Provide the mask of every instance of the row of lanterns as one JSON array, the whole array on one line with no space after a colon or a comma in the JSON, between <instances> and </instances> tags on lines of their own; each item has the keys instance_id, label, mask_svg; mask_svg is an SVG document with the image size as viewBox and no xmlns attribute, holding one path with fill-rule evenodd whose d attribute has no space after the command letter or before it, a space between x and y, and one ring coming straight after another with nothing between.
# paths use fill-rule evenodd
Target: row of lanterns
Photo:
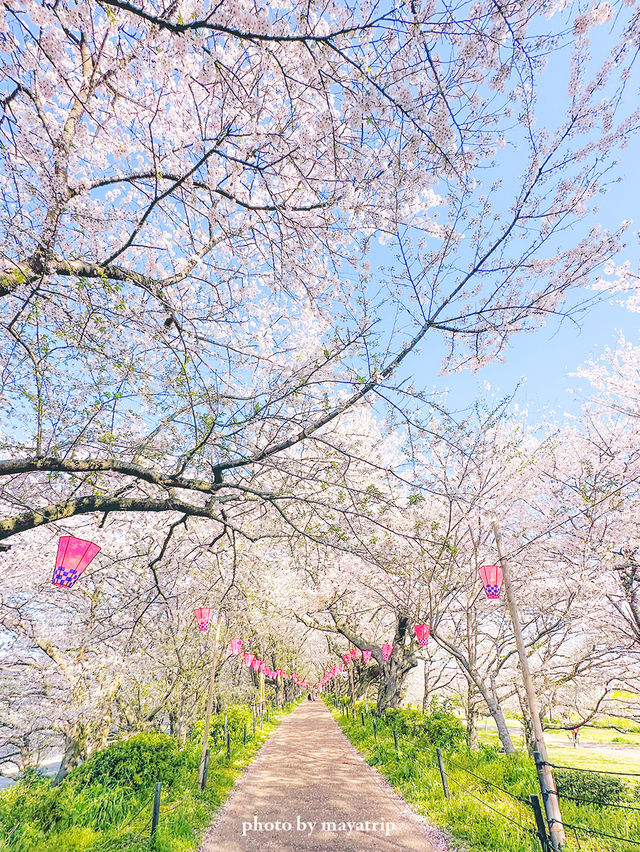
<instances>
[{"instance_id":1,"label":"row of lanterns","mask_svg":"<svg viewBox=\"0 0 640 852\"><path fill-rule=\"evenodd\" d=\"M62 536L59 540L55 566L52 581L53 585L61 587L71 588L101 549L97 544L71 536ZM503 572L500 565L487 565L480 567L479 573L488 599L499 599L503 578ZM415 630L419 644L425 644L429 634L429 625L415 625ZM206 623L202 626L196 614L199 629L206 630L211 609L201 608L194 612L199 613L208 612ZM423 643L419 632L426 628L426 638ZM383 657L386 649L392 647L383 645Z\"/></svg>"},{"instance_id":2,"label":"row of lanterns","mask_svg":"<svg viewBox=\"0 0 640 852\"><path fill-rule=\"evenodd\" d=\"M353 648L343 654L343 661L327 671L317 686L323 686L335 675L344 671L346 666L350 665L361 656L362 660L365 665L370 662L372 655L372 650L363 650L361 651L357 648ZM428 642L430 631L430 624L415 624L414 631L419 645L426 646ZM387 661L391 656L393 652L393 645L386 643L381 646L381 653L383 661Z\"/></svg>"},{"instance_id":3,"label":"row of lanterns","mask_svg":"<svg viewBox=\"0 0 640 852\"><path fill-rule=\"evenodd\" d=\"M275 670L271 669L264 660L260 660L255 654L246 651L243 656L243 663L247 668L251 668L255 672L261 671L268 680L276 680L278 676L286 680L291 680L299 686L309 689L313 688L311 684L306 681L301 680L296 673L289 673L281 669ZM209 607L202 607L194 609L194 615L198 629L203 632L207 630L211 616L212 609ZM229 644L231 652L234 656L238 656L243 646L243 639L237 637L231 639Z\"/></svg>"}]
</instances>

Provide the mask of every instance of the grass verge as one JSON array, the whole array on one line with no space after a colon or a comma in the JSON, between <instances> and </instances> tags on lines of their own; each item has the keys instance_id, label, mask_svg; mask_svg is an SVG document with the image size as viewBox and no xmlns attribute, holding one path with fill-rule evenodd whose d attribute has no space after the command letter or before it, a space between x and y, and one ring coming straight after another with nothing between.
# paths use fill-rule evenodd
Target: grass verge
<instances>
[{"instance_id":1,"label":"grass verge","mask_svg":"<svg viewBox=\"0 0 640 852\"><path fill-rule=\"evenodd\" d=\"M149 764L148 752L139 758L129 782L110 785L109 775L97 782L96 767L87 762L57 787L36 772L27 773L26 777L0 794L0 852L167 852L192 852L199 844L206 828L241 774L286 713L293 709L293 704L253 732L249 724L246 746L241 733L234 735L229 761L224 747L211 750L207 785L203 791L198 790L197 781L201 740L196 737L181 751L176 750L165 759L159 823L154 840L150 839L152 805L154 784L144 777L144 767ZM108 766L109 748L100 754L99 767ZM121 759L115 764L122 769Z\"/></svg>"},{"instance_id":2,"label":"grass verge","mask_svg":"<svg viewBox=\"0 0 640 852\"><path fill-rule=\"evenodd\" d=\"M540 793L533 761L523 752L508 756L500 753L496 747L481 745L478 752L471 752L461 743L443 751L451 798L445 799L435 754L435 743L404 725L396 753L392 725L381 718L376 721L377 739L374 735L373 718L369 715L361 716L364 707L358 707L355 721L334 708L334 714L343 731L368 762L378 770L416 811L424 815L434 824L450 832L462 848L480 852L539 852L541 845L535 833L535 825L531 808L526 803L530 795ZM629 852L640 849L640 791L636 789L634 779L624 779L616 804L623 807L597 806L561 799L564 823L581 827L588 830L568 830L565 848L568 852ZM622 838L602 837L589 832L598 832ZM393 725L398 726L397 710Z\"/></svg>"}]
</instances>

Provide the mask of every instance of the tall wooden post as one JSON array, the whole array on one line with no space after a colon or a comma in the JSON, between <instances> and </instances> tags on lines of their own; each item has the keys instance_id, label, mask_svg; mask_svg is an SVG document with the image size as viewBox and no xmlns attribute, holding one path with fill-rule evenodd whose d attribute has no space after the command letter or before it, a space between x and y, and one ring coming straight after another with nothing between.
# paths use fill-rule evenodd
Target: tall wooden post
<instances>
[{"instance_id":1,"label":"tall wooden post","mask_svg":"<svg viewBox=\"0 0 640 852\"><path fill-rule=\"evenodd\" d=\"M549 824L550 839L554 852L561 849L565 839L565 834L561 816L555 782L551 768L548 764L548 754L540 717L539 706L530 671L508 565L503 552L501 535L498 523L495 519L492 523L499 561L502 568L505 593L510 613L531 720L538 751L542 759L539 777L545 810Z\"/></svg>"},{"instance_id":2,"label":"tall wooden post","mask_svg":"<svg viewBox=\"0 0 640 852\"><path fill-rule=\"evenodd\" d=\"M212 713L216 670L220 647L220 637L222 621L222 612L220 609L217 616L212 657L212 663L208 693L203 741L199 771L198 786L203 790L207 748L210 725L210 718Z\"/></svg>"},{"instance_id":3,"label":"tall wooden post","mask_svg":"<svg viewBox=\"0 0 640 852\"><path fill-rule=\"evenodd\" d=\"M284 702L284 695L283 680L282 676L279 672L276 677L276 682L277 704L278 708L282 709Z\"/></svg>"},{"instance_id":4,"label":"tall wooden post","mask_svg":"<svg viewBox=\"0 0 640 852\"><path fill-rule=\"evenodd\" d=\"M355 681L354 676L354 663L352 662L348 667L351 697L352 713L353 718L355 719L356 713Z\"/></svg>"}]
</instances>

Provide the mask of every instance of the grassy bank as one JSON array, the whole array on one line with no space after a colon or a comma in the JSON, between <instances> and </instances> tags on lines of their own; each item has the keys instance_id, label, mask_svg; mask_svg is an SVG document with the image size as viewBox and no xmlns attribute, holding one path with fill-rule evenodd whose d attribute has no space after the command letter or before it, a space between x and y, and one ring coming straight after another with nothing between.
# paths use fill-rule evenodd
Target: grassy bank
<instances>
[{"instance_id":1,"label":"grassy bank","mask_svg":"<svg viewBox=\"0 0 640 852\"><path fill-rule=\"evenodd\" d=\"M198 790L197 781L201 742L201 724L182 750L170 736L154 733L143 733L107 748L76 769L58 787L52 787L50 780L33 771L10 788L0 793L0 852L116 852L120 850L131 852L153 849L157 852L190 852L197 847L215 812L226 798L238 777L279 722L273 715L254 734L250 709L242 704L228 709L228 723L232 741L230 759L227 760L223 734L224 718L222 714L213 718L208 780L204 791ZM160 817L154 843L149 843L154 783L162 780ZM247 743L242 743L245 723L247 727Z\"/></svg>"},{"instance_id":2,"label":"grassy bank","mask_svg":"<svg viewBox=\"0 0 640 852\"><path fill-rule=\"evenodd\" d=\"M541 845L535 834L535 824L531 808L527 803L531 794L539 794L535 766L524 752L509 757L500 753L497 747L481 745L479 752L471 753L464 743L462 726L456 717L439 712L432 723L421 724L419 711L398 710L376 721L377 739L374 735L373 716L365 715L363 727L361 714L365 707L358 707L356 719L349 718L337 710L333 711L344 732L365 757L418 812L440 827L446 829L466 847L479 852L539 852ZM574 798L598 800L602 805L584 804L562 797L561 805L564 822L590 830L567 831L566 852L630 852L640 846L589 833L598 832L639 842L640 835L640 778L612 779L608 776L567 772L558 781L560 790ZM445 798L434 751L438 744L442 748L451 797ZM394 727L398 734L398 753L393 738Z\"/></svg>"}]
</instances>

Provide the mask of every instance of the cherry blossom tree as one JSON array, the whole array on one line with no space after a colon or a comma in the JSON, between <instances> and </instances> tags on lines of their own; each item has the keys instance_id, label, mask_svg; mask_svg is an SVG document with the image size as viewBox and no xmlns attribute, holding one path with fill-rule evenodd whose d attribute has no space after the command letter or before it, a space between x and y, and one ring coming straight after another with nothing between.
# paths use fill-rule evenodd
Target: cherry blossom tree
<instances>
[{"instance_id":1,"label":"cherry blossom tree","mask_svg":"<svg viewBox=\"0 0 640 852\"><path fill-rule=\"evenodd\" d=\"M3 538L82 514L160 512L169 524L194 515L209 520L212 538L243 523L244 514L259 502L279 512L292 496L272 489L274 471L283 470L295 482L299 457L321 444L326 427L364 399L411 408L400 367L427 337L440 336L451 344L445 367L484 363L502 350L508 338L558 312L569 288L586 285L603 262L613 257L625 230L609 234L587 218L616 147L634 133L637 117L624 97L635 49L636 12L625 5L552 8L542 3L442 5L416 0L386 9L373 4L279 4L262 9L246 4L120 2L29 2L2 5L2 266L1 285L3 457L0 463ZM540 117L537 98L550 54L566 59L566 114ZM586 62L592 28L609 22L598 34L610 49L597 69ZM505 158L513 167L514 180L499 182Z\"/></svg>"}]
</instances>

